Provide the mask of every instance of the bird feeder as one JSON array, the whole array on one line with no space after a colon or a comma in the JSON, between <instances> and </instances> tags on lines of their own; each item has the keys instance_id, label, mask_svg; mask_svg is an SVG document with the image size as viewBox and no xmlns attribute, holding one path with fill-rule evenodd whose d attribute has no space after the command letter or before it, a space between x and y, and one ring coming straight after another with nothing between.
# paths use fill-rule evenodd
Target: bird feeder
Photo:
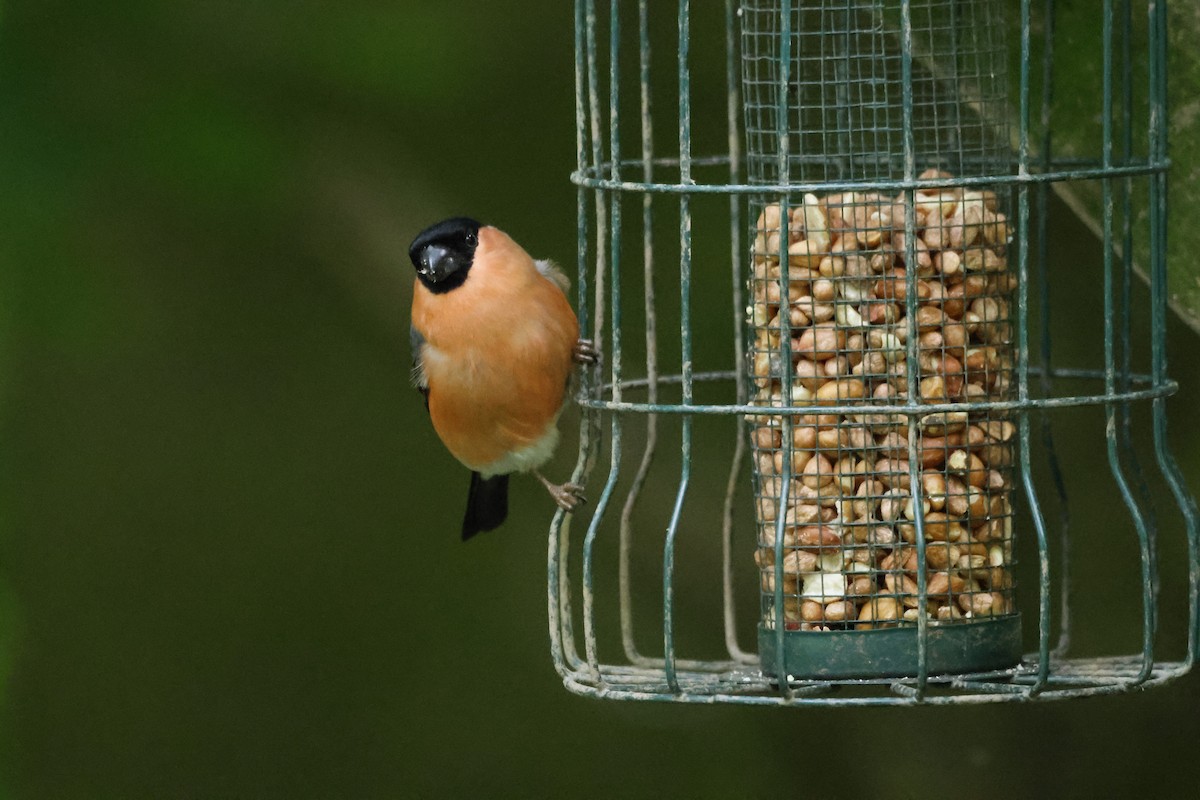
<instances>
[{"instance_id":1,"label":"bird feeder","mask_svg":"<svg viewBox=\"0 0 1200 800\"><path fill-rule=\"evenodd\" d=\"M1195 508L1168 447L1165 400L1178 386L1167 376L1165 351L1166 107L1165 11L1161 3L1114 0L1099 2L1091 47L1098 64L1096 149L1061 157L1054 132L1056 4L994 0L732 0L694 12L687 0L670 9L646 2L578 0L575 6L579 316L606 356L582 381L578 481L587 483L594 506L553 518L548 555L551 654L568 689L610 698L773 704L911 704L1046 699L1120 691L1167 682L1192 668L1200 635L1200 546ZM1071 645L1070 525L1048 523L1039 492L1052 484L1053 504L1065 508L1062 468L1052 443L1056 419L1101 410L1109 469L1138 558L1141 652L1117 656L1076 652ZM1098 185L1102 254L1088 268L1102 279L1103 349L1090 364L1058 366L1048 333L1055 265L1049 263L1046 228L1051 191ZM1159 640L1158 524L1145 499L1151 472L1138 466L1130 419L1145 411L1157 477L1180 511L1187 564L1186 633L1172 661ZM1134 260L1149 278L1149 372L1133 372ZM692 26L725 30L718 53L692 49ZM696 365L721 337L730 360L711 370ZM686 636L708 644L696 655L685 650ZM650 629L658 648L638 649Z\"/></svg>"}]
</instances>

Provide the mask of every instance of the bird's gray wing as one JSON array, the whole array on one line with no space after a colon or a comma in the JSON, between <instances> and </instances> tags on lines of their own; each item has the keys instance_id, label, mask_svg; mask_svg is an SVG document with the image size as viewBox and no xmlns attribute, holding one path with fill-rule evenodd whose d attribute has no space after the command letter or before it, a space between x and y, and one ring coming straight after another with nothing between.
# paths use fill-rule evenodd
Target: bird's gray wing
<instances>
[{"instance_id":1,"label":"bird's gray wing","mask_svg":"<svg viewBox=\"0 0 1200 800\"><path fill-rule=\"evenodd\" d=\"M423 365L423 352L425 345L425 340L421 333L414 327L410 325L410 343L412 358L412 381L424 399L426 410L429 410L429 390L427 377Z\"/></svg>"}]
</instances>

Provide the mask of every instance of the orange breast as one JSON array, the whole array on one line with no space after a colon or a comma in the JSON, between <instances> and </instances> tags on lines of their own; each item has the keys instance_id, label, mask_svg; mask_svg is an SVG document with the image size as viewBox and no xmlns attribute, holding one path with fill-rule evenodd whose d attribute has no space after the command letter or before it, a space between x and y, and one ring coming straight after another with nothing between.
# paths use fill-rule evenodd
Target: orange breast
<instances>
[{"instance_id":1,"label":"orange breast","mask_svg":"<svg viewBox=\"0 0 1200 800\"><path fill-rule=\"evenodd\" d=\"M414 288L413 323L426 340L424 367L429 385L429 408L434 428L453 455L471 469L481 470L511 452L531 446L544 436L554 423L564 401L578 329L575 315L562 291L537 271L530 256L501 231L484 227L480 232L480 243L467 280L457 289L434 295L417 282Z\"/></svg>"}]
</instances>

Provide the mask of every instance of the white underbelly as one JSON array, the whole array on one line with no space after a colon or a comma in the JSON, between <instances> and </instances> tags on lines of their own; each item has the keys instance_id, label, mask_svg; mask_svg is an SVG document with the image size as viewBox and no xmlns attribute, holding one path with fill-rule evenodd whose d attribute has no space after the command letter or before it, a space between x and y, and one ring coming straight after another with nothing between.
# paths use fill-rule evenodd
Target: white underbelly
<instances>
[{"instance_id":1,"label":"white underbelly","mask_svg":"<svg viewBox=\"0 0 1200 800\"><path fill-rule=\"evenodd\" d=\"M556 417L541 438L532 444L507 454L499 460L487 465L467 465L486 478L496 475L517 472L527 472L536 469L549 460L555 451L559 438Z\"/></svg>"}]
</instances>

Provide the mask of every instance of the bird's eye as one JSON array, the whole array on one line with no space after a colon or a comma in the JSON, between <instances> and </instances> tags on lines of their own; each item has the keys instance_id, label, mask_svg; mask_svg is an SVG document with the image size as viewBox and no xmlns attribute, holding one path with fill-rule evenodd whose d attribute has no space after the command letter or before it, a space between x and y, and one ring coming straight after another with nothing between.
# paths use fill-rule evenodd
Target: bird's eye
<instances>
[{"instance_id":1,"label":"bird's eye","mask_svg":"<svg viewBox=\"0 0 1200 800\"><path fill-rule=\"evenodd\" d=\"M468 245L473 246L477 246L478 242L477 234L473 233L468 233L466 236L466 241Z\"/></svg>"}]
</instances>

